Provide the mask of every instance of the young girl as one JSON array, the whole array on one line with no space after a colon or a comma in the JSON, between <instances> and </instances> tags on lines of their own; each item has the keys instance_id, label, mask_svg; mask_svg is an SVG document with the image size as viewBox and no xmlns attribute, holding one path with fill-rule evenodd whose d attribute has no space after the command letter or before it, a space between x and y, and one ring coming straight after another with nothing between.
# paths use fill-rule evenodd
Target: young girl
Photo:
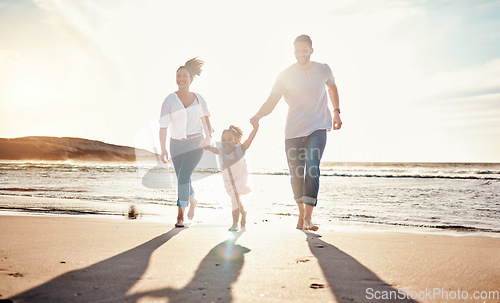
<instances>
[{"instance_id":1,"label":"young girl","mask_svg":"<svg viewBox=\"0 0 500 303\"><path fill-rule=\"evenodd\" d=\"M244 156L245 152L250 146L257 132L259 125L254 122L253 129L248 138L243 144L240 143L242 136L242 132L240 128L232 125L227 129L223 131L221 139L221 145L217 148L209 146L205 148L218 155L221 161L223 179L225 188L231 199L233 212L232 210L233 225L228 230L233 231L238 231L238 224L240 213L241 215L240 227L244 228L246 224L246 213L240 199L240 195L248 194L251 190L247 185L248 172Z\"/></svg>"}]
</instances>

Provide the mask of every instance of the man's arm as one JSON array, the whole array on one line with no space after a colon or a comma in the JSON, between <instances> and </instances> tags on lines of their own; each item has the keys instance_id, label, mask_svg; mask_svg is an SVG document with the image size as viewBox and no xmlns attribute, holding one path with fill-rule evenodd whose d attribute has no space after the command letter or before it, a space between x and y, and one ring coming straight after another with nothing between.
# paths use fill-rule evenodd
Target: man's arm
<instances>
[{"instance_id":1,"label":"man's arm","mask_svg":"<svg viewBox=\"0 0 500 303\"><path fill-rule=\"evenodd\" d=\"M334 109L333 125L333 129L336 130L341 128L342 124L342 122L340 118L340 112L339 97L337 87L335 83L328 85L327 84L329 96Z\"/></svg>"},{"instance_id":2,"label":"man's arm","mask_svg":"<svg viewBox=\"0 0 500 303\"><path fill-rule=\"evenodd\" d=\"M282 95L271 93L267 100L266 101L261 107L257 113L251 118L250 122L253 124L258 123L259 119L270 114L274 109L279 101L281 99Z\"/></svg>"}]
</instances>

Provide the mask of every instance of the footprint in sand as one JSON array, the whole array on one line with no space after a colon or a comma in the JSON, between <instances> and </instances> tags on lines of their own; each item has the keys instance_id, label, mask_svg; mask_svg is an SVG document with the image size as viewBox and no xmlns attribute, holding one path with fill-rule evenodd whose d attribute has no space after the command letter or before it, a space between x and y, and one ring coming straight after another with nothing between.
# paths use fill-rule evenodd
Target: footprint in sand
<instances>
[{"instance_id":1,"label":"footprint in sand","mask_svg":"<svg viewBox=\"0 0 500 303\"><path fill-rule=\"evenodd\" d=\"M323 284L316 283L312 283L310 286L310 288L317 289L325 288L325 285Z\"/></svg>"},{"instance_id":2,"label":"footprint in sand","mask_svg":"<svg viewBox=\"0 0 500 303\"><path fill-rule=\"evenodd\" d=\"M297 258L296 263L305 263L310 261L310 259L306 258L300 258L302 259L298 259Z\"/></svg>"}]
</instances>

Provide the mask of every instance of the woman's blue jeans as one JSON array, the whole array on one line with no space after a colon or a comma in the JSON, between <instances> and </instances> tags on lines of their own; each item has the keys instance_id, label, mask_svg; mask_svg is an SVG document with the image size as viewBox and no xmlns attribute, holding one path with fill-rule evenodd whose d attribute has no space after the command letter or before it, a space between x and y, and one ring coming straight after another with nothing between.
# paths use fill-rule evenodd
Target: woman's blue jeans
<instances>
[{"instance_id":1,"label":"woman's blue jeans","mask_svg":"<svg viewBox=\"0 0 500 303\"><path fill-rule=\"evenodd\" d=\"M182 140L170 139L170 152L176 173L178 184L178 195L177 206L182 207L187 207L189 204L189 199L193 197L195 193L191 183L191 175L203 156L203 150L199 146L203 136L198 137L186 140Z\"/></svg>"},{"instance_id":2,"label":"woman's blue jeans","mask_svg":"<svg viewBox=\"0 0 500 303\"><path fill-rule=\"evenodd\" d=\"M299 204L304 203L309 205L316 206L319 187L320 167L320 163L326 144L326 130L317 130L308 136L289 139L285 139L285 146L287 158L291 179L291 183L295 201Z\"/></svg>"}]
</instances>

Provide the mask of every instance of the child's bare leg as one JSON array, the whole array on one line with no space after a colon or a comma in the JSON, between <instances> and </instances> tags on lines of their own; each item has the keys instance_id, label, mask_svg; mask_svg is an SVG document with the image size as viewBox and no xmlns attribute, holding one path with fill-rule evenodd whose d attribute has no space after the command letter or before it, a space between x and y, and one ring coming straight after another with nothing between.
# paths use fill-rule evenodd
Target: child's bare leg
<instances>
[{"instance_id":1,"label":"child's bare leg","mask_svg":"<svg viewBox=\"0 0 500 303\"><path fill-rule=\"evenodd\" d=\"M233 209L232 213L233 223L231 227L230 226L229 231L236 231L238 230L238 226L239 216L240 210L238 209Z\"/></svg>"},{"instance_id":2,"label":"child's bare leg","mask_svg":"<svg viewBox=\"0 0 500 303\"><path fill-rule=\"evenodd\" d=\"M175 225L175 227L185 227L183 222L184 218L184 215L185 207L178 207L178 211L177 222Z\"/></svg>"},{"instance_id":3,"label":"child's bare leg","mask_svg":"<svg viewBox=\"0 0 500 303\"><path fill-rule=\"evenodd\" d=\"M297 203L299 210L299 216L297 226L296 228L299 229L303 229L304 227L304 217L305 213L304 208L304 203L299 203L298 205Z\"/></svg>"},{"instance_id":4,"label":"child's bare leg","mask_svg":"<svg viewBox=\"0 0 500 303\"><path fill-rule=\"evenodd\" d=\"M319 227L313 224L312 221L312 213L314 209L314 206L306 204L305 206L304 223L304 229L309 230L316 231L320 228Z\"/></svg>"},{"instance_id":5,"label":"child's bare leg","mask_svg":"<svg viewBox=\"0 0 500 303\"><path fill-rule=\"evenodd\" d=\"M192 220L194 217L195 212L195 208L197 205L197 200L193 197L192 196L189 200L189 208L187 216L189 220Z\"/></svg>"},{"instance_id":6,"label":"child's bare leg","mask_svg":"<svg viewBox=\"0 0 500 303\"><path fill-rule=\"evenodd\" d=\"M241 218L240 225L243 229L246 225L246 217L247 213L244 209L243 205L240 205L240 210Z\"/></svg>"},{"instance_id":7,"label":"child's bare leg","mask_svg":"<svg viewBox=\"0 0 500 303\"><path fill-rule=\"evenodd\" d=\"M232 213L233 223L231 227L230 226L229 231L236 231L238 230L239 212L239 204L236 196L234 192L228 191L229 195L230 193L232 208Z\"/></svg>"}]
</instances>

